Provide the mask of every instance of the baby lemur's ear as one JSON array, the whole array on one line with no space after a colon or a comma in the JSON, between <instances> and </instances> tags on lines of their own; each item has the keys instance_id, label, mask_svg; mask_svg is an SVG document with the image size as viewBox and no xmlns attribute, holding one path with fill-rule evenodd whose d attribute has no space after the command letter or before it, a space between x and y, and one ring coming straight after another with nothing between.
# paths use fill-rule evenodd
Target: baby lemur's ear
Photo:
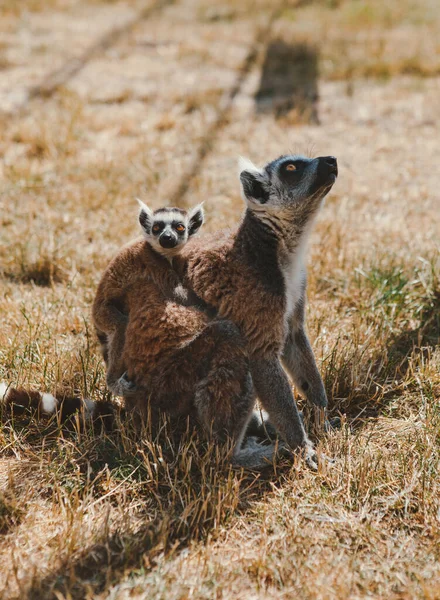
<instances>
[{"instance_id":1,"label":"baby lemur's ear","mask_svg":"<svg viewBox=\"0 0 440 600\"><path fill-rule=\"evenodd\" d=\"M190 236L198 232L204 221L204 214L203 203L196 206L189 211L188 216L188 235Z\"/></svg>"},{"instance_id":2,"label":"baby lemur's ear","mask_svg":"<svg viewBox=\"0 0 440 600\"><path fill-rule=\"evenodd\" d=\"M242 188L242 194L247 204L265 204L269 199L269 192L266 185L269 183L267 175L256 167L251 161L240 157L239 163L240 175L240 180Z\"/></svg>"},{"instance_id":3,"label":"baby lemur's ear","mask_svg":"<svg viewBox=\"0 0 440 600\"><path fill-rule=\"evenodd\" d=\"M153 221L153 213L151 209L143 202L140 199L136 198L140 206L139 219L140 224L145 234L150 235Z\"/></svg>"}]
</instances>

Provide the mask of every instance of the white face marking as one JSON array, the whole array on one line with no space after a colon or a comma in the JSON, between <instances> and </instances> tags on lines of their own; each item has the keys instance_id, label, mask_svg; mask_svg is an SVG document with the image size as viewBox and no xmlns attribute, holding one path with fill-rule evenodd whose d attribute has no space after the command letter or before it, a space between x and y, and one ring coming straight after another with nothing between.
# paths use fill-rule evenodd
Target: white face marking
<instances>
[{"instance_id":1,"label":"white face marking","mask_svg":"<svg viewBox=\"0 0 440 600\"><path fill-rule=\"evenodd\" d=\"M170 222L174 220L185 219L186 215L183 214L176 210L172 209L160 209L155 213L154 217L165 222Z\"/></svg>"},{"instance_id":2,"label":"white face marking","mask_svg":"<svg viewBox=\"0 0 440 600\"><path fill-rule=\"evenodd\" d=\"M42 395L41 393L41 402L42 410L46 413L50 414L54 412L56 408L57 404L57 402L56 398L52 395L47 393L43 393Z\"/></svg>"},{"instance_id":3,"label":"white face marking","mask_svg":"<svg viewBox=\"0 0 440 600\"><path fill-rule=\"evenodd\" d=\"M9 385L5 382L0 382L0 402L3 402L7 400L8 390Z\"/></svg>"},{"instance_id":4,"label":"white face marking","mask_svg":"<svg viewBox=\"0 0 440 600\"><path fill-rule=\"evenodd\" d=\"M171 210L161 210L153 215L152 222L152 227L151 234L146 236L150 243L157 252L169 259L177 255L182 249L188 240L188 215L175 210L169 209ZM172 248L164 248L160 242L160 237L164 234L170 234L175 237L177 236L177 245ZM185 226L185 232L182 234L178 234L171 225L177 221L180 222ZM164 227L161 231L159 235L154 235L153 228L156 222L164 223Z\"/></svg>"},{"instance_id":5,"label":"white face marking","mask_svg":"<svg viewBox=\"0 0 440 600\"><path fill-rule=\"evenodd\" d=\"M196 206L187 211L183 211L177 208L172 207L159 209L154 212L145 204L141 200L137 199L140 206L139 221L145 238L152 247L171 262L173 257L179 253L187 242L190 236L194 235L198 232L204 221L204 213L202 203ZM160 225L158 232L153 231L155 225ZM178 224L183 224L183 229L177 226Z\"/></svg>"},{"instance_id":6,"label":"white face marking","mask_svg":"<svg viewBox=\"0 0 440 600\"><path fill-rule=\"evenodd\" d=\"M245 157L241 156L239 158L238 164L239 174L243 171L247 171L256 173L261 174L262 170L252 163L252 161Z\"/></svg>"}]
</instances>

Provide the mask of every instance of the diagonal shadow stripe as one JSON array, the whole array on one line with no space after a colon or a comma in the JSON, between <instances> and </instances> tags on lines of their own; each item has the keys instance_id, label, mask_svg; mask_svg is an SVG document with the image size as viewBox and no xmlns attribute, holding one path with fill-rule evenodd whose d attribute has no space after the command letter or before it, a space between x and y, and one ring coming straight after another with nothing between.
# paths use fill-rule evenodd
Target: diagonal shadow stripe
<instances>
[{"instance_id":1,"label":"diagonal shadow stripe","mask_svg":"<svg viewBox=\"0 0 440 600\"><path fill-rule=\"evenodd\" d=\"M86 66L91 60L104 52L109 48L114 45L123 37L131 32L137 24L151 17L156 13L173 4L176 0L158 0L157 2L141 11L134 17L119 27L114 28L104 35L95 43L84 51L80 56L71 58L63 65L46 76L42 82L34 86L29 89L24 100L16 106L14 113L19 114L23 113L32 99L39 97L47 98L53 95L59 87L65 84Z\"/></svg>"},{"instance_id":2,"label":"diagonal shadow stripe","mask_svg":"<svg viewBox=\"0 0 440 600\"><path fill-rule=\"evenodd\" d=\"M282 0L271 12L268 18L263 26L257 27L254 38L244 61L238 73L233 86L222 97L217 107L217 113L213 121L206 131L200 143L193 160L188 168L184 173L175 189L171 194L169 198L169 206L180 206L185 204L184 200L193 180L200 172L203 166L204 161L211 151L218 134L227 122L227 118L236 97L241 90L246 79L257 59L262 45L262 39L265 47L270 39L270 34L273 24L281 12L284 5Z\"/></svg>"}]
</instances>

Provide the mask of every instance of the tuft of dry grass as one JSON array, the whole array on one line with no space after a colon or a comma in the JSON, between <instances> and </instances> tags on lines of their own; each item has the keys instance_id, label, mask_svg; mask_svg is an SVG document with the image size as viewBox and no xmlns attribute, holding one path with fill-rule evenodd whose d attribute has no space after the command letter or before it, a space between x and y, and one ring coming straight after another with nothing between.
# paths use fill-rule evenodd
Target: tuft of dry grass
<instances>
[{"instance_id":1,"label":"tuft of dry grass","mask_svg":"<svg viewBox=\"0 0 440 600\"><path fill-rule=\"evenodd\" d=\"M7 278L24 283L33 283L38 286L48 286L65 281L66 277L65 273L61 266L50 257L45 256L40 256L35 262L27 263L20 262L18 271L16 273L7 271L3 274Z\"/></svg>"},{"instance_id":2,"label":"tuft of dry grass","mask_svg":"<svg viewBox=\"0 0 440 600\"><path fill-rule=\"evenodd\" d=\"M440 437L440 272L438 234L438 30L440 12L434 0L284 2L266 39L259 39L251 68L242 71L258 30L275 8L269 1L217 4L207 0L181 0L145 19L101 54L92 57L50 97L28 98L22 91L40 83L54 67L84 52L101 34L145 7L137 2L31 1L3 4L2 55L8 62L8 86L0 85L1 104L11 113L2 117L0 220L0 380L56 393L107 400L104 369L91 326L90 308L100 274L118 248L137 234L135 196L158 208L186 184L186 192L176 200L181 207L205 201L208 231L234 225L242 210L236 175L236 156L249 155L258 165L286 151L337 156L341 174L318 219L310 250L308 325L330 400L330 417L340 416L342 429L314 435L319 451L335 459L334 465L323 461L319 473L309 472L298 458L281 460L261 475L231 471L225 451L200 439L192 430L179 435L168 422L157 433L120 419L113 430L94 429L80 416L67 426L30 415L0 418L0 597L5 598L175 599L296 598L336 600L366 598L436 600L440 586ZM230 110L219 119L224 102L239 80Z\"/></svg>"},{"instance_id":3,"label":"tuft of dry grass","mask_svg":"<svg viewBox=\"0 0 440 600\"><path fill-rule=\"evenodd\" d=\"M0 492L0 534L5 534L16 525L18 525L24 512L23 508L18 503L16 498L14 497L13 490L9 488L6 492Z\"/></svg>"}]
</instances>

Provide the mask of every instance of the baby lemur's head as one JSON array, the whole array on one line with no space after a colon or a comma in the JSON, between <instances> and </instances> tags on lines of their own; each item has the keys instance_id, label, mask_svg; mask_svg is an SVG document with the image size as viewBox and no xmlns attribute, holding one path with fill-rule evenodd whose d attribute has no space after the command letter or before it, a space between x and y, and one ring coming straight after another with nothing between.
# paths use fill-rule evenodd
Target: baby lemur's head
<instances>
[{"instance_id":1,"label":"baby lemur's head","mask_svg":"<svg viewBox=\"0 0 440 600\"><path fill-rule=\"evenodd\" d=\"M198 232L204 221L204 213L202 205L198 205L188 211L175 207L164 207L153 211L145 204L140 200L138 200L140 206L139 221L144 235L155 251L164 256L170 258L178 254L191 236Z\"/></svg>"},{"instance_id":2,"label":"baby lemur's head","mask_svg":"<svg viewBox=\"0 0 440 600\"><path fill-rule=\"evenodd\" d=\"M291 213L308 215L314 212L319 206L324 196L328 193L335 182L338 174L337 159L331 156L320 157L312 159L297 155L284 155L270 162L260 169L256 167L249 161L242 160L240 164L240 177L244 198L249 208L257 213Z\"/></svg>"}]
</instances>

